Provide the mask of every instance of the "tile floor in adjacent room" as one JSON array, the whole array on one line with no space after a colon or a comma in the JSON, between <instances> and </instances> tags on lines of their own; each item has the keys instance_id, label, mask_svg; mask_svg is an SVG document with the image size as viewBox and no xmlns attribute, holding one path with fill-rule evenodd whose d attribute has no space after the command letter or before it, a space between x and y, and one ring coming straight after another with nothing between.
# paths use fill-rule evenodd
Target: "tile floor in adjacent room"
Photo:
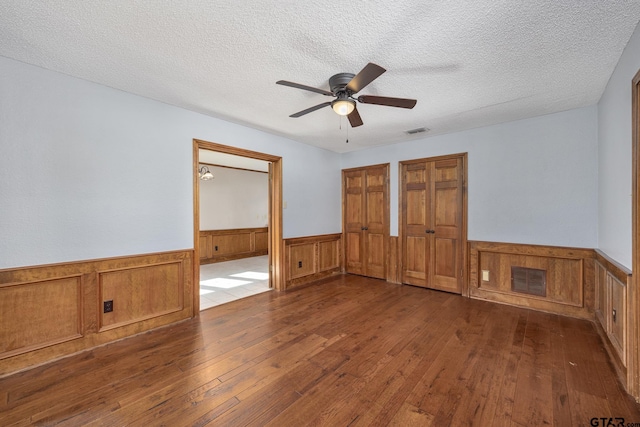
<instances>
[{"instance_id":1,"label":"tile floor in adjacent room","mask_svg":"<svg viewBox=\"0 0 640 427\"><path fill-rule=\"evenodd\" d=\"M206 309L235 300L270 290L269 285L268 256L260 256L210 264L204 264L200 266L200 310Z\"/></svg>"}]
</instances>

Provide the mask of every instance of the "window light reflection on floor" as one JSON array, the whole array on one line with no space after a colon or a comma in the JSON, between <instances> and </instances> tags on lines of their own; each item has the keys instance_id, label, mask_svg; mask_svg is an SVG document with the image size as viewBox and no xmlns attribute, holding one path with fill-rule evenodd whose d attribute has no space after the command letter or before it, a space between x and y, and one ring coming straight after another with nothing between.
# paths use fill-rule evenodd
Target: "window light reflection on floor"
<instances>
[{"instance_id":1,"label":"window light reflection on floor","mask_svg":"<svg viewBox=\"0 0 640 427\"><path fill-rule=\"evenodd\" d=\"M253 283L250 281L233 279L223 278L214 278L209 280L201 281L200 286L217 288L228 289L248 284Z\"/></svg>"},{"instance_id":2,"label":"window light reflection on floor","mask_svg":"<svg viewBox=\"0 0 640 427\"><path fill-rule=\"evenodd\" d=\"M231 277L238 277L248 279L261 280L265 280L269 279L269 274L267 273L255 272L251 271L247 271L242 273L232 274Z\"/></svg>"}]
</instances>

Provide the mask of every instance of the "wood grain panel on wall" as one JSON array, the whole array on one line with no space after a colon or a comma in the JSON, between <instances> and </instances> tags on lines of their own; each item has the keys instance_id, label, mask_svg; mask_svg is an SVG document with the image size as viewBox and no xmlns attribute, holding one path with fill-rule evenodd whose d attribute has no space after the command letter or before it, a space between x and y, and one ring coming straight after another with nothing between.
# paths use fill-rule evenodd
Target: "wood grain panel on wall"
<instances>
[{"instance_id":1,"label":"wood grain panel on wall","mask_svg":"<svg viewBox=\"0 0 640 427\"><path fill-rule=\"evenodd\" d=\"M162 264L138 268L98 272L101 301L114 301L112 313L101 313L101 331L182 310L183 306L183 275L181 262L171 262L173 263Z\"/></svg>"},{"instance_id":2,"label":"wood grain panel on wall","mask_svg":"<svg viewBox=\"0 0 640 427\"><path fill-rule=\"evenodd\" d=\"M609 324L610 335L612 343L622 361L622 365L626 366L626 322L627 318L626 307L626 285L612 275L609 276L610 294L610 302L611 300L610 311L611 321Z\"/></svg>"},{"instance_id":3,"label":"wood grain panel on wall","mask_svg":"<svg viewBox=\"0 0 640 427\"><path fill-rule=\"evenodd\" d=\"M199 241L199 247L200 259L207 259L212 257L213 256L212 251L212 236L208 235L207 236L203 236Z\"/></svg>"},{"instance_id":4,"label":"wood grain panel on wall","mask_svg":"<svg viewBox=\"0 0 640 427\"><path fill-rule=\"evenodd\" d=\"M595 306L597 330L602 339L611 361L622 383L629 386L632 369L629 365L633 358L633 351L630 347L629 329L628 292L632 277L630 271L609 258L599 250L595 250L596 261L594 274L596 286L596 302Z\"/></svg>"},{"instance_id":5,"label":"wood grain panel on wall","mask_svg":"<svg viewBox=\"0 0 640 427\"><path fill-rule=\"evenodd\" d=\"M325 235L313 236L285 239L285 258L287 267L286 276L286 287L288 288L312 282L339 272L343 270L342 258L340 250L342 234Z\"/></svg>"},{"instance_id":6,"label":"wood grain panel on wall","mask_svg":"<svg viewBox=\"0 0 640 427\"><path fill-rule=\"evenodd\" d=\"M0 270L0 376L158 327L170 324L193 316L193 250L169 252ZM114 317L103 317L103 296L113 300Z\"/></svg>"},{"instance_id":7,"label":"wood grain panel on wall","mask_svg":"<svg viewBox=\"0 0 640 427\"><path fill-rule=\"evenodd\" d=\"M77 276L33 282L0 285L0 359L21 353L78 338L82 336L82 301L81 276Z\"/></svg>"},{"instance_id":8,"label":"wood grain panel on wall","mask_svg":"<svg viewBox=\"0 0 640 427\"><path fill-rule=\"evenodd\" d=\"M568 248L518 244L483 242L470 242L470 268L469 291L472 298L483 299L536 309L554 313L590 319L593 315L595 302L595 289L594 252L590 249ZM546 295L533 295L512 290L511 267L522 267L546 271Z\"/></svg>"},{"instance_id":9,"label":"wood grain panel on wall","mask_svg":"<svg viewBox=\"0 0 640 427\"><path fill-rule=\"evenodd\" d=\"M261 228L251 228L220 230L204 230L200 231L200 263L205 264L263 255L268 254L268 241L269 237L268 228L265 227Z\"/></svg>"},{"instance_id":10,"label":"wood grain panel on wall","mask_svg":"<svg viewBox=\"0 0 640 427\"><path fill-rule=\"evenodd\" d=\"M254 235L255 235L255 246L254 250L257 251L267 251L268 249L268 231L264 230L266 231L256 231Z\"/></svg>"},{"instance_id":11,"label":"wood grain panel on wall","mask_svg":"<svg viewBox=\"0 0 640 427\"><path fill-rule=\"evenodd\" d=\"M546 271L546 297L536 296L526 296L530 298L537 298L578 307L582 307L583 303L582 292L582 282L583 260L575 259L548 258L539 256L506 254L502 253L482 252L479 256L481 270L489 271L489 281L480 280L477 288L498 292L512 294L511 285L511 266L523 267Z\"/></svg>"},{"instance_id":12,"label":"wood grain panel on wall","mask_svg":"<svg viewBox=\"0 0 640 427\"><path fill-rule=\"evenodd\" d=\"M247 253L252 251L251 242L251 233L239 233L235 234L230 234L216 235L212 236L213 256L222 256L234 254L240 254Z\"/></svg>"},{"instance_id":13,"label":"wood grain panel on wall","mask_svg":"<svg viewBox=\"0 0 640 427\"><path fill-rule=\"evenodd\" d=\"M318 271L323 271L335 269L340 267L340 263L339 240L333 240L331 241L324 241L318 242Z\"/></svg>"},{"instance_id":14,"label":"wood grain panel on wall","mask_svg":"<svg viewBox=\"0 0 640 427\"><path fill-rule=\"evenodd\" d=\"M290 262L289 264L290 278L293 279L310 275L317 272L317 267L315 264L315 243L304 243L306 244L291 245L289 249L289 258Z\"/></svg>"}]
</instances>

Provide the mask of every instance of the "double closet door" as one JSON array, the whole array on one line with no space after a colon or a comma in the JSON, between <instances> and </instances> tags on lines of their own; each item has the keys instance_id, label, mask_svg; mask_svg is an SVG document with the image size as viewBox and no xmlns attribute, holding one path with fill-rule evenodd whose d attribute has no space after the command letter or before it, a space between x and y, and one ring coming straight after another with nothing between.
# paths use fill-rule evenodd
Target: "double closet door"
<instances>
[{"instance_id":1,"label":"double closet door","mask_svg":"<svg viewBox=\"0 0 640 427\"><path fill-rule=\"evenodd\" d=\"M461 294L462 289L464 262L465 228L464 202L465 154L401 162L401 177L402 283Z\"/></svg>"},{"instance_id":2,"label":"double closet door","mask_svg":"<svg viewBox=\"0 0 640 427\"><path fill-rule=\"evenodd\" d=\"M389 210L388 187L389 164L343 170L343 234L345 245L345 267L347 273L362 275L375 278L386 279L387 269L387 248L389 237Z\"/></svg>"}]
</instances>

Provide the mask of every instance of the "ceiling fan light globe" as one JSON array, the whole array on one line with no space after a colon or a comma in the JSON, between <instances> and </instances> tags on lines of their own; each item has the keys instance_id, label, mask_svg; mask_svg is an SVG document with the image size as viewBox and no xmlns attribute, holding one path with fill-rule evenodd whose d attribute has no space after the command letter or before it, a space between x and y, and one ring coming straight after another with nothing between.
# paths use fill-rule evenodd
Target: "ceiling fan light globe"
<instances>
[{"instance_id":1,"label":"ceiling fan light globe","mask_svg":"<svg viewBox=\"0 0 640 427\"><path fill-rule=\"evenodd\" d=\"M348 99L337 99L332 102L332 109L338 114L343 116L347 116L352 113L355 108L355 101Z\"/></svg>"}]
</instances>

